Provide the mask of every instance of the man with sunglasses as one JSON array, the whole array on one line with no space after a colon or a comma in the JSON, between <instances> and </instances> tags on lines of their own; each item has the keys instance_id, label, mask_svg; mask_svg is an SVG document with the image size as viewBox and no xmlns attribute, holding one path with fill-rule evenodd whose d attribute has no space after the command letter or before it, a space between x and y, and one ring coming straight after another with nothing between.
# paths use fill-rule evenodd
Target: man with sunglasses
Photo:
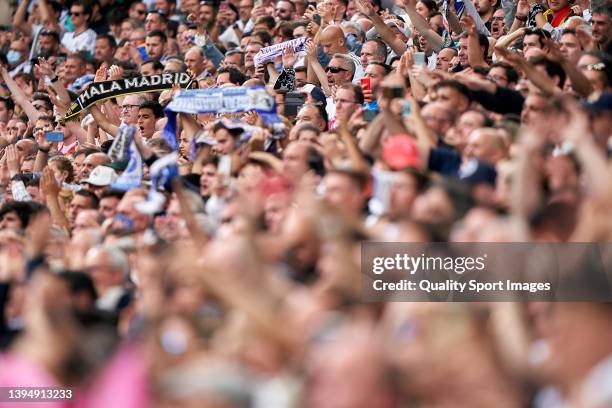
<instances>
[{"instance_id":1,"label":"man with sunglasses","mask_svg":"<svg viewBox=\"0 0 612 408\"><path fill-rule=\"evenodd\" d=\"M97 36L96 32L88 27L88 21L91 15L91 9L83 2L78 1L73 3L70 9L70 21L74 28L72 32L66 32L62 38L62 46L72 53L76 53L84 51L90 56L92 56L94 52L96 36Z\"/></svg>"},{"instance_id":2,"label":"man with sunglasses","mask_svg":"<svg viewBox=\"0 0 612 408\"><path fill-rule=\"evenodd\" d=\"M144 23L147 15L147 9L146 5L142 2L141 1L137 1L133 3L132 3L128 12L128 17L136 19Z\"/></svg>"}]
</instances>

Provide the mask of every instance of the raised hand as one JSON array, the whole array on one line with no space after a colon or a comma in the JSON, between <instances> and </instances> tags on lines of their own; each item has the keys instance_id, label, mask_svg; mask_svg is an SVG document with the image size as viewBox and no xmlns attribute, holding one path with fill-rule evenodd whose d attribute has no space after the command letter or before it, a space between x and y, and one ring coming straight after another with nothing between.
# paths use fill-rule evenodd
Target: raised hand
<instances>
[{"instance_id":1,"label":"raised hand","mask_svg":"<svg viewBox=\"0 0 612 408\"><path fill-rule=\"evenodd\" d=\"M375 10L373 5L368 1L364 0L356 0L356 2L355 3L359 12L368 16L369 17L373 16L375 14Z\"/></svg>"},{"instance_id":2,"label":"raised hand","mask_svg":"<svg viewBox=\"0 0 612 408\"><path fill-rule=\"evenodd\" d=\"M317 58L317 48L314 43L313 41L309 40L305 43L304 50L306 54L306 55L309 59L312 58Z\"/></svg>"},{"instance_id":3,"label":"raised hand","mask_svg":"<svg viewBox=\"0 0 612 408\"><path fill-rule=\"evenodd\" d=\"M476 24L472 18L466 14L464 17L462 17L460 22L463 27L468 35L472 36L477 34Z\"/></svg>"},{"instance_id":4,"label":"raised hand","mask_svg":"<svg viewBox=\"0 0 612 408\"><path fill-rule=\"evenodd\" d=\"M108 79L111 80L118 80L122 78L123 78L124 71L121 67L116 65L112 65L109 70L109 74Z\"/></svg>"},{"instance_id":5,"label":"raised hand","mask_svg":"<svg viewBox=\"0 0 612 408\"><path fill-rule=\"evenodd\" d=\"M411 69L413 65L414 49L409 47L403 55L400 58L398 69L398 73L404 77L408 77L410 73Z\"/></svg>"},{"instance_id":6,"label":"raised hand","mask_svg":"<svg viewBox=\"0 0 612 408\"><path fill-rule=\"evenodd\" d=\"M46 58L38 58L38 64L35 66L37 67L39 72L43 75L51 78L55 76L53 67L48 61Z\"/></svg>"},{"instance_id":7,"label":"raised hand","mask_svg":"<svg viewBox=\"0 0 612 408\"><path fill-rule=\"evenodd\" d=\"M47 166L43 171L40 181L40 185L43 192L46 197L57 197L60 191L60 187L50 167Z\"/></svg>"},{"instance_id":8,"label":"raised hand","mask_svg":"<svg viewBox=\"0 0 612 408\"><path fill-rule=\"evenodd\" d=\"M297 55L294 50L292 46L288 46L290 47L285 48L282 53L282 58L283 68L293 68L297 60Z\"/></svg>"},{"instance_id":9,"label":"raised hand","mask_svg":"<svg viewBox=\"0 0 612 408\"><path fill-rule=\"evenodd\" d=\"M519 0L517 4L516 16L522 19L528 18L530 10L530 5L528 1L526 0Z\"/></svg>"},{"instance_id":10,"label":"raised hand","mask_svg":"<svg viewBox=\"0 0 612 408\"><path fill-rule=\"evenodd\" d=\"M95 74L94 81L92 82L96 83L105 81L107 78L107 65L104 61L104 63L102 63L98 69Z\"/></svg>"},{"instance_id":11,"label":"raised hand","mask_svg":"<svg viewBox=\"0 0 612 408\"><path fill-rule=\"evenodd\" d=\"M6 162L10 178L12 178L20 173L20 164L19 155L15 145L8 145L5 150Z\"/></svg>"}]
</instances>

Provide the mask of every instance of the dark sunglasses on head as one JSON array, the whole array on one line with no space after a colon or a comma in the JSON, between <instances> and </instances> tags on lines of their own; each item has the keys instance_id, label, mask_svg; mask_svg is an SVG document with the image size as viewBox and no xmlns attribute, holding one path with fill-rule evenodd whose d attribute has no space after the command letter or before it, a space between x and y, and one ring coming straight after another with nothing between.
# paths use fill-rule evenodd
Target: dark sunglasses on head
<instances>
[{"instance_id":1,"label":"dark sunglasses on head","mask_svg":"<svg viewBox=\"0 0 612 408\"><path fill-rule=\"evenodd\" d=\"M347 69L340 67L332 67L328 66L326 69L326 72L330 72L334 74L342 72L344 72L348 71Z\"/></svg>"}]
</instances>

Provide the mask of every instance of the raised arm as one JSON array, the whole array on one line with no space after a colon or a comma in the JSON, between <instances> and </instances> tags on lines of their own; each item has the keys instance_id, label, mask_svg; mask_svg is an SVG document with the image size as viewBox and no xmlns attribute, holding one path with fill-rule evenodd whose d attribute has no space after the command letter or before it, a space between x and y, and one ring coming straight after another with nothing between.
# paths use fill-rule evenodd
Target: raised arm
<instances>
[{"instance_id":1,"label":"raised arm","mask_svg":"<svg viewBox=\"0 0 612 408\"><path fill-rule=\"evenodd\" d=\"M25 0L20 1L18 6L13 17L12 24L14 31L18 30L22 31L30 36L31 30L31 25L27 23L26 17L27 13L27 9L31 1Z\"/></svg>"},{"instance_id":2,"label":"raised arm","mask_svg":"<svg viewBox=\"0 0 612 408\"><path fill-rule=\"evenodd\" d=\"M39 116L42 114L36 110L16 81L12 79L5 67L1 67L0 72L11 93L12 99L23 109L31 123L35 123Z\"/></svg>"},{"instance_id":3,"label":"raised arm","mask_svg":"<svg viewBox=\"0 0 612 408\"><path fill-rule=\"evenodd\" d=\"M316 54L317 48L314 42L308 41L305 46L306 58L308 63L307 70L307 75L311 75L315 77L318 81L326 96L331 96L331 89L329 85L325 71L319 62Z\"/></svg>"},{"instance_id":4,"label":"raised arm","mask_svg":"<svg viewBox=\"0 0 612 408\"><path fill-rule=\"evenodd\" d=\"M401 55L406 50L406 43L396 36L392 29L386 25L384 21L375 11L373 6L369 1L363 0L356 0L355 3L359 11L369 17L372 21L382 39L397 55Z\"/></svg>"},{"instance_id":5,"label":"raised arm","mask_svg":"<svg viewBox=\"0 0 612 408\"><path fill-rule=\"evenodd\" d=\"M97 105L90 106L90 111L94 119L99 127L104 131L114 137L117 135L119 127L111 123L106 116L105 116Z\"/></svg>"},{"instance_id":6,"label":"raised arm","mask_svg":"<svg viewBox=\"0 0 612 408\"><path fill-rule=\"evenodd\" d=\"M479 34L477 30L473 18L466 16L461 19L461 23L465 28L468 35L468 59L469 63L472 68L479 66L488 67L484 58L481 48L479 40Z\"/></svg>"},{"instance_id":7,"label":"raised arm","mask_svg":"<svg viewBox=\"0 0 612 408\"><path fill-rule=\"evenodd\" d=\"M429 43L435 51L441 50L443 46L443 40L441 36L431 28L429 24L416 10L416 0L403 0L403 7L410 19L410 20L415 28ZM397 54L401 54L403 50L402 51Z\"/></svg>"}]
</instances>

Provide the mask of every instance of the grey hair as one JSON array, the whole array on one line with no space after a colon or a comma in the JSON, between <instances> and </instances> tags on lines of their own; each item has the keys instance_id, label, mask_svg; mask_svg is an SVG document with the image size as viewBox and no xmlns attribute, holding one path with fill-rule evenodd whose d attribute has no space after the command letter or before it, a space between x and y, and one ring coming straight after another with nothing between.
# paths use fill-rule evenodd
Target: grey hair
<instances>
[{"instance_id":1,"label":"grey hair","mask_svg":"<svg viewBox=\"0 0 612 408\"><path fill-rule=\"evenodd\" d=\"M116 247L110 246L100 246L95 249L103 253L108 257L109 265L114 269L118 271L122 272L123 276L128 277L130 268L127 256L122 250Z\"/></svg>"},{"instance_id":2,"label":"grey hair","mask_svg":"<svg viewBox=\"0 0 612 408\"><path fill-rule=\"evenodd\" d=\"M356 70L356 68L355 64L353 60L349 55L340 53L335 53L332 58L338 58L343 59L342 69L343 68L344 68L348 70L354 74Z\"/></svg>"},{"instance_id":3,"label":"grey hair","mask_svg":"<svg viewBox=\"0 0 612 408\"><path fill-rule=\"evenodd\" d=\"M192 46L187 52L193 51L197 51L201 57L205 57L204 51L201 47L197 46Z\"/></svg>"},{"instance_id":4,"label":"grey hair","mask_svg":"<svg viewBox=\"0 0 612 408\"><path fill-rule=\"evenodd\" d=\"M342 29L343 28L352 28L356 30L358 36L360 36L363 40L365 37L365 32L362 27L358 24L353 22L347 21L346 21L341 24Z\"/></svg>"}]
</instances>

